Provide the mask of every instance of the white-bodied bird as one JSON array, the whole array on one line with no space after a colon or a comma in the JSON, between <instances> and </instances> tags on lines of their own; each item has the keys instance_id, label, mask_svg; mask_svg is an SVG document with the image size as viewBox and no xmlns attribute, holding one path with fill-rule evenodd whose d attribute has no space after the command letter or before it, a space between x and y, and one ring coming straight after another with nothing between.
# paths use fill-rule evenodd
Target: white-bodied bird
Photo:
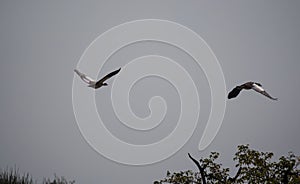
<instances>
[{"instance_id":1,"label":"white-bodied bird","mask_svg":"<svg viewBox=\"0 0 300 184\"><path fill-rule=\"evenodd\" d=\"M74 69L74 72L78 74L78 75L84 82L88 84L88 87L93 87L91 88L97 89L103 86L107 86L108 84L104 82L107 80L118 73L121 69L120 67L119 69L112 72L108 74L101 79L97 81L96 81L92 79L88 76L87 75L80 72L76 69Z\"/></svg>"},{"instance_id":2,"label":"white-bodied bird","mask_svg":"<svg viewBox=\"0 0 300 184\"><path fill-rule=\"evenodd\" d=\"M277 98L275 98L270 95L263 89L261 84L260 83L252 82L247 82L239 86L236 86L233 90L229 92L228 96L228 100L229 99L237 97L241 90L246 89L244 90L248 90L252 89L259 93L260 93L269 98L273 100L277 100Z\"/></svg>"}]
</instances>

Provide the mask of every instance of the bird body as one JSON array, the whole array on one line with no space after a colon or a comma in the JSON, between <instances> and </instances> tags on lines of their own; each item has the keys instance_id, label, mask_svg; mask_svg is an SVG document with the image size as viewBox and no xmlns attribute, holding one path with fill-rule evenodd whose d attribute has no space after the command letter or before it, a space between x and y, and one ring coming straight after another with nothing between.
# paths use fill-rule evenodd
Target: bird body
<instances>
[{"instance_id":1,"label":"bird body","mask_svg":"<svg viewBox=\"0 0 300 184\"><path fill-rule=\"evenodd\" d=\"M121 69L120 67L119 69L112 72L108 74L101 79L97 81L96 81L92 79L88 76L87 75L80 72L76 69L73 71L78 74L81 79L86 83L88 84L88 87L93 87L91 88L97 89L103 86L107 86L108 84L104 82L107 80L118 73Z\"/></svg>"},{"instance_id":2,"label":"bird body","mask_svg":"<svg viewBox=\"0 0 300 184\"><path fill-rule=\"evenodd\" d=\"M252 89L260 93L264 91L264 89L260 86L254 83L252 86Z\"/></svg>"},{"instance_id":3,"label":"bird body","mask_svg":"<svg viewBox=\"0 0 300 184\"><path fill-rule=\"evenodd\" d=\"M247 82L239 86L236 86L233 90L229 92L228 96L228 100L229 99L237 97L241 90L242 91L243 89L248 90L252 89L254 90L273 100L277 100L277 98L274 98L271 96L263 89L261 84L260 83L252 82Z\"/></svg>"}]
</instances>

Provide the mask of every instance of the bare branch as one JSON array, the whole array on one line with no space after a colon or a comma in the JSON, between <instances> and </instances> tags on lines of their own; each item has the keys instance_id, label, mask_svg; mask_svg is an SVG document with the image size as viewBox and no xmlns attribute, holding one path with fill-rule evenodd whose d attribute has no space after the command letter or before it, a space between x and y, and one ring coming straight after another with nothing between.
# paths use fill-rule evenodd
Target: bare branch
<instances>
[{"instance_id":1,"label":"bare branch","mask_svg":"<svg viewBox=\"0 0 300 184\"><path fill-rule=\"evenodd\" d=\"M204 168L202 167L201 166L199 162L200 161L198 161L195 159L188 153L189 158L195 163L198 168L200 172L203 184L207 184L205 174Z\"/></svg>"}]
</instances>

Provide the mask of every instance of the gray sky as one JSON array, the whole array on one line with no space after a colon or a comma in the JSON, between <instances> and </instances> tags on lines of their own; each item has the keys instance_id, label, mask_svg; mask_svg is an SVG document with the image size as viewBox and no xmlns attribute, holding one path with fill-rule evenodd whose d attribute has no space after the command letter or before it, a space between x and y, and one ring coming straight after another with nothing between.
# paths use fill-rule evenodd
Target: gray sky
<instances>
[{"instance_id":1,"label":"gray sky","mask_svg":"<svg viewBox=\"0 0 300 184\"><path fill-rule=\"evenodd\" d=\"M80 183L150 183L165 176L167 170L174 171L196 169L187 156L188 151L196 157L206 156L213 150L221 153L220 161L229 167L233 166L232 157L236 150L236 145L249 143L251 147L264 151L273 151L277 157L292 151L300 155L300 121L299 75L300 63L298 59L300 55L300 2L296 1L189 1L161 1L111 1L107 2L95 1L82 2L68 1L22 1L18 2L8 1L0 1L0 81L1 85L0 102L0 168L17 165L21 171L25 171L40 179L44 176L49 177L56 173ZM147 18L152 18L174 21L190 28L202 37L209 45L220 62L228 91L236 85L250 80L261 82L271 95L278 97L279 101L275 102L253 92L242 92L237 99L228 101L222 126L212 143L203 151L198 151L198 144L209 115L210 105L210 93L208 83L201 68L197 67L191 58L175 47L157 42L142 42L125 47L113 55L103 67L99 75L103 75L116 68L123 66L134 58L150 54L155 54L174 58L189 72L197 87L201 104L199 123L194 134L184 147L171 157L161 162L144 166L130 166L117 163L107 159L92 149L83 138L76 123L72 105L72 93L73 71L84 51L93 40L105 31L124 22ZM165 98L168 105L168 111L163 124L152 131L139 132L129 129L118 123L106 123L107 128L119 138L131 143L142 144L158 141L174 128L178 115L180 102L175 89L166 81L156 77L150 77L139 81L132 89L130 96L131 107L137 116L144 117L150 113L147 104L151 96L159 95ZM109 99L111 86L96 91L96 104L100 115L107 122L117 122Z\"/></svg>"}]
</instances>

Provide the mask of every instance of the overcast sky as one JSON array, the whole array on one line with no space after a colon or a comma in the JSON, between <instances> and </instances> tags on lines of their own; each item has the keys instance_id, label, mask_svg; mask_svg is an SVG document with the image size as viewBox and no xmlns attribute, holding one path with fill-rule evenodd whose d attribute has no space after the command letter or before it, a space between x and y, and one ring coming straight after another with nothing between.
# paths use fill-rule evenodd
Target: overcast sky
<instances>
[{"instance_id":1,"label":"overcast sky","mask_svg":"<svg viewBox=\"0 0 300 184\"><path fill-rule=\"evenodd\" d=\"M49 177L56 173L79 183L150 183L165 176L167 170L174 171L196 169L187 156L188 151L197 158L207 155L212 151L221 152L220 162L229 167L234 165L232 159L238 145L248 143L255 149L274 152L277 158L292 151L300 155L300 99L299 95L300 85L300 61L300 2L296 1L179 1L170 0L159 1L69 1L0 1L0 105L0 168L17 165L21 171L30 173L36 178ZM149 18L173 21L190 28L205 40L217 58L223 70L227 91L246 81L256 81L261 83L268 92L280 100L272 101L261 95L251 91L242 92L237 99L227 101L224 119L218 134L209 146L203 151L198 151L198 144L209 116L211 92L204 71L188 56L181 50L171 45L157 42L142 42L129 45L121 49L109 58L100 70L99 77L119 67L124 66L137 57L153 54L172 58L188 71L198 89L201 109L198 124L194 133L187 143L174 155L163 161L149 165L137 166L125 165L109 160L94 150L86 141L79 130L73 110L72 96L73 72L85 50L97 37L114 26L130 21ZM146 144L158 141L175 128L180 110L180 100L175 88L166 80L156 77L148 77L136 82L130 93L130 104L133 112L140 117L149 116L148 101L153 96L163 96L168 106L167 113L160 127L147 131L132 130L117 121L110 98L113 79L109 82L109 87L97 90L95 96L97 109L108 130L118 138L133 144Z\"/></svg>"}]
</instances>

